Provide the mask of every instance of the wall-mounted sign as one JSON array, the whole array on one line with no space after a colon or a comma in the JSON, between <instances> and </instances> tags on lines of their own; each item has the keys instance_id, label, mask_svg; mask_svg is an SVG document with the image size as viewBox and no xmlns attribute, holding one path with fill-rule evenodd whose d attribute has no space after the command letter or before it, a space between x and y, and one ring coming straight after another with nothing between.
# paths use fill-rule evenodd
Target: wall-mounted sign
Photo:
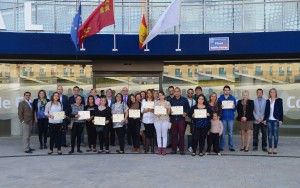
<instances>
[{"instance_id":1,"label":"wall-mounted sign","mask_svg":"<svg viewBox=\"0 0 300 188\"><path fill-rule=\"evenodd\" d=\"M209 51L228 51L229 49L229 37L213 37L209 38Z\"/></svg>"}]
</instances>

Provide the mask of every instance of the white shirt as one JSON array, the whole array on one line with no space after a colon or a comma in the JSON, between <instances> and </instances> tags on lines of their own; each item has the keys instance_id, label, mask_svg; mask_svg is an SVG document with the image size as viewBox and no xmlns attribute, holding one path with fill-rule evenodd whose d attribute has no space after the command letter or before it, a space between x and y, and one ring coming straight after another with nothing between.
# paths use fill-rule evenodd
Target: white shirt
<instances>
[{"instance_id":1,"label":"white shirt","mask_svg":"<svg viewBox=\"0 0 300 188\"><path fill-rule=\"evenodd\" d=\"M153 112L145 112L147 113L143 113L143 115L142 122L146 124L153 124L154 122L154 120L155 116ZM141 112L143 112L145 108L146 102L147 102L144 98L142 101L141 108Z\"/></svg>"},{"instance_id":2,"label":"white shirt","mask_svg":"<svg viewBox=\"0 0 300 188\"><path fill-rule=\"evenodd\" d=\"M269 120L276 120L273 115L274 111L274 109L275 101L273 101L270 99L269 98L270 102L270 111Z\"/></svg>"},{"instance_id":3,"label":"white shirt","mask_svg":"<svg viewBox=\"0 0 300 188\"><path fill-rule=\"evenodd\" d=\"M196 101L192 98L187 98L189 103L189 106L190 108L196 104Z\"/></svg>"},{"instance_id":4,"label":"white shirt","mask_svg":"<svg viewBox=\"0 0 300 188\"><path fill-rule=\"evenodd\" d=\"M51 106L52 101L51 103L51 101L47 103L45 108L45 112L44 112L46 116L53 115L54 112L58 112L63 111L62 106L60 103L56 104L53 103ZM49 119L49 123L56 124L61 123L64 121L62 120L55 120L51 118L47 118Z\"/></svg>"}]
</instances>

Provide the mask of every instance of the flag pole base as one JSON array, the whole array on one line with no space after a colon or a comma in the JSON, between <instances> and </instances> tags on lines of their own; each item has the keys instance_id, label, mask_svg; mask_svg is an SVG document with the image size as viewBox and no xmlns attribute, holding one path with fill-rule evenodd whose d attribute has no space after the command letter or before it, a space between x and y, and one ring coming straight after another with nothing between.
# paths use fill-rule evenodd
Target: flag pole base
<instances>
[{"instance_id":1,"label":"flag pole base","mask_svg":"<svg viewBox=\"0 0 300 188\"><path fill-rule=\"evenodd\" d=\"M80 48L80 51L86 51L86 49L84 48Z\"/></svg>"},{"instance_id":2,"label":"flag pole base","mask_svg":"<svg viewBox=\"0 0 300 188\"><path fill-rule=\"evenodd\" d=\"M115 48L111 50L114 52L117 52L119 50Z\"/></svg>"},{"instance_id":3,"label":"flag pole base","mask_svg":"<svg viewBox=\"0 0 300 188\"><path fill-rule=\"evenodd\" d=\"M182 51L180 48L177 48L175 51L179 52Z\"/></svg>"},{"instance_id":4,"label":"flag pole base","mask_svg":"<svg viewBox=\"0 0 300 188\"><path fill-rule=\"evenodd\" d=\"M148 49L144 49L144 52L149 52L151 50L147 48Z\"/></svg>"}]
</instances>

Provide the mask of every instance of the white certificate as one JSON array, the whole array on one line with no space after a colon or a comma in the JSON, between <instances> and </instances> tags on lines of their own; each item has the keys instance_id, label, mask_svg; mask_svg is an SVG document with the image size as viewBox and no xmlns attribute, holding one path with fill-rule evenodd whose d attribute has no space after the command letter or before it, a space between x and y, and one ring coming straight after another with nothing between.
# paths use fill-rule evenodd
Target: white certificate
<instances>
[{"instance_id":1,"label":"white certificate","mask_svg":"<svg viewBox=\"0 0 300 188\"><path fill-rule=\"evenodd\" d=\"M129 117L132 118L140 118L140 115L141 113L139 109L129 109Z\"/></svg>"},{"instance_id":2,"label":"white certificate","mask_svg":"<svg viewBox=\"0 0 300 188\"><path fill-rule=\"evenodd\" d=\"M154 109L154 102L152 101L147 101L146 100L145 105L146 110L147 108L152 109Z\"/></svg>"},{"instance_id":3,"label":"white certificate","mask_svg":"<svg viewBox=\"0 0 300 188\"><path fill-rule=\"evenodd\" d=\"M195 109L194 112L194 118L207 118L207 109Z\"/></svg>"},{"instance_id":4,"label":"white certificate","mask_svg":"<svg viewBox=\"0 0 300 188\"><path fill-rule=\"evenodd\" d=\"M83 120L90 119L90 111L78 111L79 118L77 119L79 120Z\"/></svg>"},{"instance_id":5,"label":"white certificate","mask_svg":"<svg viewBox=\"0 0 300 188\"><path fill-rule=\"evenodd\" d=\"M172 115L183 115L183 106L173 106L171 107Z\"/></svg>"},{"instance_id":6,"label":"white certificate","mask_svg":"<svg viewBox=\"0 0 300 188\"><path fill-rule=\"evenodd\" d=\"M123 121L124 119L124 114L113 114L113 122L115 123L119 123Z\"/></svg>"},{"instance_id":7,"label":"white certificate","mask_svg":"<svg viewBox=\"0 0 300 188\"><path fill-rule=\"evenodd\" d=\"M234 101L230 100L224 100L226 101L222 101L222 109L233 109L234 107Z\"/></svg>"},{"instance_id":8,"label":"white certificate","mask_svg":"<svg viewBox=\"0 0 300 188\"><path fill-rule=\"evenodd\" d=\"M166 115L167 113L167 109L163 106L155 106L154 110L154 114L157 115Z\"/></svg>"},{"instance_id":9,"label":"white certificate","mask_svg":"<svg viewBox=\"0 0 300 188\"><path fill-rule=\"evenodd\" d=\"M106 122L106 118L104 117L94 117L94 124L96 125L100 125L105 126L106 125L105 120Z\"/></svg>"},{"instance_id":10,"label":"white certificate","mask_svg":"<svg viewBox=\"0 0 300 188\"><path fill-rule=\"evenodd\" d=\"M53 112L52 116L53 115L54 116L53 120L61 120L65 119L65 112L63 111L59 111L61 112Z\"/></svg>"}]
</instances>

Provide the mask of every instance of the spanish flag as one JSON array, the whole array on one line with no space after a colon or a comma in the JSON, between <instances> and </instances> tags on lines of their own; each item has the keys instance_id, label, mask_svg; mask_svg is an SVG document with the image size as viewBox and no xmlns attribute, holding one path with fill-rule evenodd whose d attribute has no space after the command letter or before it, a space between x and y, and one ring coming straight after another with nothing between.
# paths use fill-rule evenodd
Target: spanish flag
<instances>
[{"instance_id":1,"label":"spanish flag","mask_svg":"<svg viewBox=\"0 0 300 188\"><path fill-rule=\"evenodd\" d=\"M142 17L139 30L139 48L142 49L144 48L144 45L143 44L148 35L148 31L147 16L147 0L144 0L144 6L142 12Z\"/></svg>"},{"instance_id":2,"label":"spanish flag","mask_svg":"<svg viewBox=\"0 0 300 188\"><path fill-rule=\"evenodd\" d=\"M81 26L78 31L79 46L80 45L81 45L86 38L96 34L103 28L107 26L115 24L114 15L114 4L113 0L106 0L100 4L91 14L87 19Z\"/></svg>"}]
</instances>

